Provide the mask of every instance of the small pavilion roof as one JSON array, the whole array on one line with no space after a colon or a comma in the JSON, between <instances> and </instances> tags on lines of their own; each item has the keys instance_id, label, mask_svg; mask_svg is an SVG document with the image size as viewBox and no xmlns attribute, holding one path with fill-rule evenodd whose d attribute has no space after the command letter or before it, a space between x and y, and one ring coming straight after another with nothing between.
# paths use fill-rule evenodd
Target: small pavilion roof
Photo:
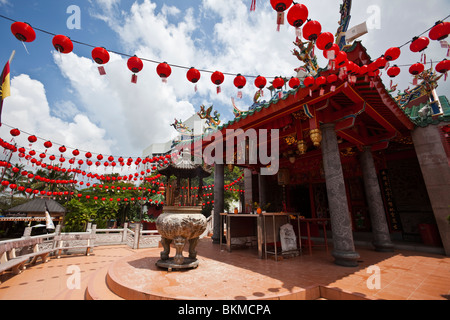
<instances>
[{"instance_id":1,"label":"small pavilion roof","mask_svg":"<svg viewBox=\"0 0 450 320\"><path fill-rule=\"evenodd\" d=\"M55 213L60 213L62 214L66 212L65 208L57 202L51 199L42 198L37 198L30 201L12 208L5 211L8 213L28 213L30 214L45 213L46 208L45 207L46 203L50 214Z\"/></svg>"}]
</instances>

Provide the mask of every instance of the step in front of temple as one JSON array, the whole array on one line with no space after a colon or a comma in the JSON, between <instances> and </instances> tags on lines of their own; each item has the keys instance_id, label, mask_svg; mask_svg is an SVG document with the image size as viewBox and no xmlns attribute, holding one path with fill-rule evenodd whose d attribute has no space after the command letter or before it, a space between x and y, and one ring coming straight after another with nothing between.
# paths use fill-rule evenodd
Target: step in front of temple
<instances>
[{"instance_id":1,"label":"step in front of temple","mask_svg":"<svg viewBox=\"0 0 450 320\"><path fill-rule=\"evenodd\" d=\"M253 270L245 270L227 263L226 259L219 261L212 260L199 256L200 264L197 269L177 271L170 271L155 266L159 251L152 250L135 254L116 261L107 267L101 269L91 276L87 284L85 295L85 299L92 300L246 300L366 300L371 298L362 294L349 292L338 288L306 282L304 286L294 285L270 276L270 274L258 273L258 269L266 263L276 266L277 262L260 260L259 265Z\"/></svg>"}]
</instances>

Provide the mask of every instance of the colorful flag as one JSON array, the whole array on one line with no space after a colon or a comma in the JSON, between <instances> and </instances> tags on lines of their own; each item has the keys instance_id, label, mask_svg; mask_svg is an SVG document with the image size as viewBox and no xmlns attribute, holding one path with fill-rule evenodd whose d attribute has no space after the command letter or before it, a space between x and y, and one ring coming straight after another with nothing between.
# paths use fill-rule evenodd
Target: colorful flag
<instances>
[{"instance_id":1,"label":"colorful flag","mask_svg":"<svg viewBox=\"0 0 450 320\"><path fill-rule=\"evenodd\" d=\"M47 208L47 204L45 201L45 212L46 224L46 228L50 230L54 230L55 228L55 227L51 218L48 207Z\"/></svg>"},{"instance_id":2,"label":"colorful flag","mask_svg":"<svg viewBox=\"0 0 450 320\"><path fill-rule=\"evenodd\" d=\"M1 125L1 115L3 107L3 102L6 97L10 96L10 64L8 60L3 70L0 78L1 82L0 93L0 127Z\"/></svg>"}]
</instances>

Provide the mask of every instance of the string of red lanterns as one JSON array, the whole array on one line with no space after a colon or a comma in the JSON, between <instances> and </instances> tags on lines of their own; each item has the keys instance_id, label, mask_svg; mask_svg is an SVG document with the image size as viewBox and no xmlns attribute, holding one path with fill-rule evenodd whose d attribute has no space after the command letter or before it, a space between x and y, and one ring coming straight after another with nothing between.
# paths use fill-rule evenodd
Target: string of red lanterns
<instances>
[{"instance_id":1,"label":"string of red lanterns","mask_svg":"<svg viewBox=\"0 0 450 320\"><path fill-rule=\"evenodd\" d=\"M271 0L271 5L278 13L279 22L284 23L284 12L288 9L288 22L296 28L296 34L301 33L299 29L303 25L303 36L306 40L313 41L319 49L324 50L324 57L329 58L328 54L330 49L333 46L334 38L333 34L329 32L322 32L320 22L313 20L308 20L308 10L306 6L302 4L293 4L293 0ZM97 47L78 41L73 41L68 37L61 35L56 35L45 30L37 29L38 30L54 36L52 42L56 50L62 53L70 53L73 49L73 42L95 48L92 51L92 56L95 61L100 64L106 64L109 60L109 52L104 48ZM119 52L111 51L123 56L129 56L127 63L128 67L133 73L132 78L132 82L137 83L137 73L143 69L143 60L158 64L157 69L157 73L164 81L169 77L171 72L170 65L165 62L161 63L156 61L127 55ZM387 64L383 63L386 59L387 62L396 60L400 55L402 47L411 42L410 50L414 52L422 52L427 48L430 41L427 37L415 37L401 46L388 49L385 54L375 61L384 64L378 69L383 69ZM12 21L11 30L15 37L22 42L30 42L34 41L36 37L33 28L28 24L23 22L19 22L4 16L0 14L0 17ZM429 38L433 40L440 41L444 40L450 33L450 22L444 22L449 16L435 23L435 25L423 33L429 32ZM195 84L199 80L201 75L200 70L176 65L171 66L187 69L187 77L189 81ZM246 82L245 77L239 74L234 78L234 83L237 88L242 89ZM338 66L345 65L346 61L343 57L342 51L336 52L335 48L335 59L329 59L330 61L337 60ZM215 77L211 81L216 84L217 80L217 71L201 70L203 72L216 73ZM447 73L448 70L441 65L437 72ZM99 67L100 74L105 74L104 68L102 72ZM448 46L448 55L450 55L450 46ZM240 89L237 97L241 97ZM255 86L261 89L256 83L255 78ZM220 93L220 86L216 90ZM225 74L232 75L232 73L220 73ZM294 82L291 88L295 87ZM220 84L224 82L221 79ZM253 76L246 76L258 78Z\"/></svg>"}]
</instances>

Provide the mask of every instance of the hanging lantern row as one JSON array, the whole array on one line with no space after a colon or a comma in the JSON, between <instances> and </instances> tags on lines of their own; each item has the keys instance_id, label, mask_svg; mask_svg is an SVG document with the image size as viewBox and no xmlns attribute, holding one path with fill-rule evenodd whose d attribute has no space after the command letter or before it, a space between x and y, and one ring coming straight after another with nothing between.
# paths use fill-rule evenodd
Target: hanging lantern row
<instances>
[{"instance_id":1,"label":"hanging lantern row","mask_svg":"<svg viewBox=\"0 0 450 320\"><path fill-rule=\"evenodd\" d=\"M19 186L6 180L1 181L1 186L8 187L12 190L16 190L16 189L20 192L25 192L29 194L33 194L43 196L51 196L55 197L70 196L74 196L76 192L72 191L50 191L40 190L29 188L23 186ZM126 202L131 201L141 201L155 202L153 203L164 205L164 201L154 200L152 198L142 197L130 197L130 199L126 198L120 199L122 198L109 198L96 196L86 195L85 196L81 193L77 193L77 197L80 199L84 196L86 200L90 200L91 198L96 201L98 200L105 201L109 200L110 201L114 201L114 200L118 202L122 201ZM159 190L156 194L160 194Z\"/></svg>"},{"instance_id":2,"label":"hanging lantern row","mask_svg":"<svg viewBox=\"0 0 450 320\"><path fill-rule=\"evenodd\" d=\"M141 164L163 161L165 165L169 162L164 162L176 156L176 154L167 154L169 155L161 156L157 157L155 156L151 158L147 157L142 159L138 156L135 160L130 156L126 161L124 157L118 157L117 160L121 165L126 163L127 165L131 165L133 162L137 165ZM62 156L68 149L63 145L58 148L58 150L61 154L60 162L63 162L67 159ZM13 138L19 136L22 132L17 128L10 129L10 133ZM34 135L29 135L27 139L30 143L30 145L37 142L38 138ZM42 145L47 149L53 148L53 143L49 140L46 140ZM86 163L90 162L92 166L92 161L89 162L89 159L93 157L92 153L88 151L84 154L87 160ZM70 148L73 149L72 154L75 158L80 155L80 151L78 149ZM115 159L112 155L107 158L109 164L113 163ZM102 154L97 154L97 160L100 161L104 158ZM19 153L25 153L25 147L23 150ZM29 154L33 155L37 153L33 150L31 150L34 154ZM100 165L97 161L95 164L98 166ZM44 153L48 152L46 149Z\"/></svg>"},{"instance_id":3,"label":"hanging lantern row","mask_svg":"<svg viewBox=\"0 0 450 320\"><path fill-rule=\"evenodd\" d=\"M324 56L331 61L336 57L339 62L339 47L334 42L334 37L332 33L328 32L322 32L322 28L319 22L314 20L308 19L309 13L307 7L302 4L295 3L291 0L270 0L273 9L277 11L279 24L284 24L284 12L288 9L287 19L290 25L295 26L297 37L303 36L303 38L309 41L314 41L318 49L324 50ZM450 33L450 22L437 21L435 25L429 32L429 38L421 36L413 38L410 45L410 50L414 52L423 52L428 46L431 40L442 41L447 38ZM29 24L22 22L14 22L11 26L11 31L16 38L23 42L31 42L36 39L36 35L33 29ZM52 40L53 48L64 55L73 51L73 43L67 36L61 35L55 35ZM109 62L110 58L108 51L104 48L100 47L95 47L92 51L92 58L99 66L99 73L102 75L106 74L103 65ZM144 67L142 59L136 56L128 58L127 66L132 73L131 83L137 83L137 75ZM387 50L385 54L381 57L380 63L385 60L384 66L389 67L389 62L398 59L400 55L400 48L394 47ZM157 65L156 71L164 83L168 78L172 72L170 65L166 62L162 62ZM195 91L197 91L197 83L202 75L198 69L192 67L187 71L186 78L195 85ZM212 73L211 80L217 87L217 93L221 92L220 86L224 80L223 72L217 71ZM235 78L233 82L238 89L238 97L242 98L242 93L241 89L246 85L246 78L239 73ZM258 77L255 80L255 86L260 89L261 93L264 86ZM293 88L298 88L298 82L295 80L289 85ZM450 54L450 45L447 44L448 54ZM423 61L426 62L426 56L423 54ZM390 76L396 73L391 71ZM300 29L303 25L303 31ZM441 68L438 70L445 70Z\"/></svg>"}]
</instances>

